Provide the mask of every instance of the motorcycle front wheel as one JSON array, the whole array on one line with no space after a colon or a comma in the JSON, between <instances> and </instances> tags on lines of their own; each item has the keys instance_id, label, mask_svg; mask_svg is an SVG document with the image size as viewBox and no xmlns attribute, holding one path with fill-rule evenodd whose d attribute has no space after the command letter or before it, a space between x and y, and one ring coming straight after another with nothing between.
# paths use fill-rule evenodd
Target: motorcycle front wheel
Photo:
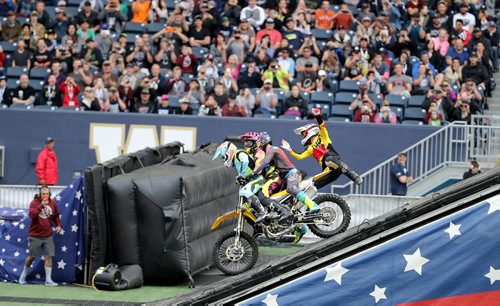
<instances>
[{"instance_id":1,"label":"motorcycle front wheel","mask_svg":"<svg viewBox=\"0 0 500 306\"><path fill-rule=\"evenodd\" d=\"M240 232L239 240L236 244L236 232L232 231L225 234L219 238L215 246L214 255L214 261L218 269L227 275L236 275L251 269L257 261L258 257L258 247L254 239L246 232Z\"/></svg>"},{"instance_id":2,"label":"motorcycle front wheel","mask_svg":"<svg viewBox=\"0 0 500 306\"><path fill-rule=\"evenodd\" d=\"M320 221L325 224L313 224L309 225L311 231L317 236L321 238L329 238L337 234L344 232L349 226L351 218L351 211L344 199L335 194L319 194L314 200L320 208L320 212L323 216Z\"/></svg>"}]
</instances>

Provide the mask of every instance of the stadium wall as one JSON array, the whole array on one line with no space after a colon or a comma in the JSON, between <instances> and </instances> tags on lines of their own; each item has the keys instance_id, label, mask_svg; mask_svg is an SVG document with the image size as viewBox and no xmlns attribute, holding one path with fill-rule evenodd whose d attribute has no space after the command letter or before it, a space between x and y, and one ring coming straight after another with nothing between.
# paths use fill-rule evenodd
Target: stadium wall
<instances>
[{"instance_id":1,"label":"stadium wall","mask_svg":"<svg viewBox=\"0 0 500 306\"><path fill-rule=\"evenodd\" d=\"M260 131L265 130L269 132L277 145L283 139L287 139L296 150L301 150L300 139L291 131L306 121L235 118L221 118L148 115L125 113L119 114L61 111L23 110L8 110L0 109L0 146L5 146L5 176L0 179L0 184L36 184L34 167L38 153L44 146L44 139L49 136L56 140L56 148L59 164L59 184L70 183L76 171L82 173L86 167L111 159L120 155L137 151L146 147L153 147L175 141L183 141L187 150L208 142L220 142L228 136L238 135L250 130ZM415 143L434 132L436 128L425 126L396 125L398 126L368 124L327 122L327 126L336 149L350 166L361 174L403 149ZM305 170L311 174L320 170L312 158L295 163L298 167Z\"/></svg>"}]
</instances>

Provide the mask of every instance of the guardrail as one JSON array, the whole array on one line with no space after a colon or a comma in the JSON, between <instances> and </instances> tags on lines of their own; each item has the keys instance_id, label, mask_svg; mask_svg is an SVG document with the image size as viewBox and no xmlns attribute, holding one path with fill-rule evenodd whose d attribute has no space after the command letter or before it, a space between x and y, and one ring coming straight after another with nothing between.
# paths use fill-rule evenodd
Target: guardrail
<instances>
[{"instance_id":1,"label":"guardrail","mask_svg":"<svg viewBox=\"0 0 500 306\"><path fill-rule=\"evenodd\" d=\"M0 207L27 208L35 196L39 191L40 186L28 185L0 185ZM50 186L52 196L54 196L63 190L67 186Z\"/></svg>"},{"instance_id":2,"label":"guardrail","mask_svg":"<svg viewBox=\"0 0 500 306\"><path fill-rule=\"evenodd\" d=\"M407 167L414 180L415 184L425 179L434 173L450 165L458 165L465 166L468 161L473 158L482 159L495 159L500 153L500 126L478 125L468 125L463 122L453 122L430 135L404 151L407 155ZM376 167L361 175L364 181L361 186L357 186L353 182L349 182L343 185L331 185L331 191L337 193L386 195L390 193L390 170L398 155L394 155Z\"/></svg>"}]
</instances>

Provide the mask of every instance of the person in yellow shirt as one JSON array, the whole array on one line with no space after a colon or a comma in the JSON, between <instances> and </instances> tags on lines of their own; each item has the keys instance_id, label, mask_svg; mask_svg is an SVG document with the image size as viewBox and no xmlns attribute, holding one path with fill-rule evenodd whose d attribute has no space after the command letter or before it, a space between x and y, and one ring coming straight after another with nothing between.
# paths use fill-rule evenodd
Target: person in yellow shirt
<instances>
[{"instance_id":1,"label":"person in yellow shirt","mask_svg":"<svg viewBox=\"0 0 500 306\"><path fill-rule=\"evenodd\" d=\"M323 171L327 168L330 168L331 172L315 181L315 187L319 189L328 184L334 181L342 174L344 174L357 184L360 185L363 180L356 172L352 170L342 161L340 156L334 149L330 138L322 115L320 109L314 108L312 112L318 124L308 124L294 130L295 133L303 137L302 143L306 148L302 153L298 153L291 149L290 145L286 140L282 140L282 148L289 152L295 159L300 160L313 156L320 165Z\"/></svg>"},{"instance_id":2,"label":"person in yellow shirt","mask_svg":"<svg viewBox=\"0 0 500 306\"><path fill-rule=\"evenodd\" d=\"M131 6L132 12L132 17L131 22L143 23L147 23L148 22L149 10L151 6L151 1L147 0L137 0L133 2L132 2Z\"/></svg>"}]
</instances>

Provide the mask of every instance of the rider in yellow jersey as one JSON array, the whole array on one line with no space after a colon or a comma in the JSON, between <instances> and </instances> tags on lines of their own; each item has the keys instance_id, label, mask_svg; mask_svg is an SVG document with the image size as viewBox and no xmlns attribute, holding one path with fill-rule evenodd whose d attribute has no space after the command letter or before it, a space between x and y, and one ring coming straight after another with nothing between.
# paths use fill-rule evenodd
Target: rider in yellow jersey
<instances>
[{"instance_id":1,"label":"rider in yellow jersey","mask_svg":"<svg viewBox=\"0 0 500 306\"><path fill-rule=\"evenodd\" d=\"M329 168L333 171L315 181L315 187L319 189L328 184L334 181L343 173L358 185L362 184L362 179L357 173L352 170L342 161L340 156L334 149L320 110L315 107L312 112L318 124L309 124L298 128L294 130L295 133L303 136L302 144L307 148L301 153L297 153L292 149L287 141L282 140L282 148L288 151L295 159L300 160L313 156L321 166L322 170Z\"/></svg>"}]
</instances>

